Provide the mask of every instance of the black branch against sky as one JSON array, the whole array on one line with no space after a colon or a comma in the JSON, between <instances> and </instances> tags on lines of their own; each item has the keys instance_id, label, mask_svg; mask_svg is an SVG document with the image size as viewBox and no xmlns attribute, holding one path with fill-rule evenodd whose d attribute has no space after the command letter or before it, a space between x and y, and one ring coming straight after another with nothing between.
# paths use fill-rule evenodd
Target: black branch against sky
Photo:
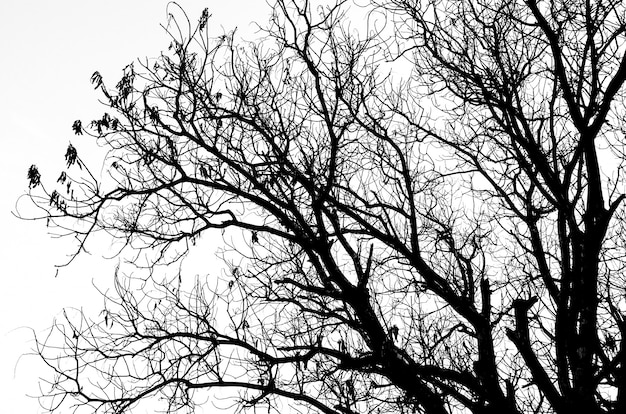
<instances>
[{"instance_id":1,"label":"black branch against sky","mask_svg":"<svg viewBox=\"0 0 626 414\"><path fill-rule=\"evenodd\" d=\"M90 123L75 122L74 133L93 138L108 151L103 166L87 166L72 144L66 152L67 167L59 177L42 177L35 165L28 172L30 198L53 230L77 239L81 255L97 232L124 243L119 255L151 256L150 266L115 270L115 293L108 293L101 315L69 315L38 340L37 351L46 363L42 403L53 412L129 413L151 401L166 412L188 412L221 392L231 393L236 407L285 412L287 405L302 412L338 413L626 413L625 150L626 8L623 1L447 0L378 0L320 5L314 1L277 0L254 42L239 41L234 33L215 34L208 10L196 22L171 5L172 15L166 26L172 42L160 56L129 65L114 88L97 72L92 77L108 113ZM203 238L224 236L227 273L214 274L207 256L207 276L190 276L177 267Z\"/></svg>"}]
</instances>

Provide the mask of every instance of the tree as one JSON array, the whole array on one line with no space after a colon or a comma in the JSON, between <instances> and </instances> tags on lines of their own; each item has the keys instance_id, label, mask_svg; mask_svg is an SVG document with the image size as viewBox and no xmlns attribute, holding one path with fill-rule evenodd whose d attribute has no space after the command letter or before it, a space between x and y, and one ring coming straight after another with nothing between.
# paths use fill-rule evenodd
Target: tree
<instances>
[{"instance_id":1,"label":"tree","mask_svg":"<svg viewBox=\"0 0 626 414\"><path fill-rule=\"evenodd\" d=\"M110 111L84 128L77 120L74 132L94 136L108 152L101 177L95 178L71 144L66 153L67 167L57 182L63 187L50 193L35 166L29 171L31 197L50 224L79 239L78 255L91 235L102 230L125 242L125 250L152 257L148 267L129 274L116 271L116 295L108 295L104 314L94 319L81 315L56 326L37 349L56 375L49 378L51 412L68 405L91 412L121 413L159 395L169 412L186 411L218 388L238 389L239 407L262 407L279 412L287 400L296 410L329 413L385 412L460 413L626 413L624 233L624 82L626 78L626 8L622 1L450 0L378 0L368 4L313 5L307 1L277 0L259 41L239 42L233 33L210 37L207 10L196 24L182 16L169 22L170 50L155 59L127 67L115 88L109 89L98 72L92 78ZM230 274L195 278L173 271L202 235L231 239L232 249L225 253ZM169 278L156 276L163 263ZM348 11L363 16L350 22Z\"/></svg>"}]
</instances>

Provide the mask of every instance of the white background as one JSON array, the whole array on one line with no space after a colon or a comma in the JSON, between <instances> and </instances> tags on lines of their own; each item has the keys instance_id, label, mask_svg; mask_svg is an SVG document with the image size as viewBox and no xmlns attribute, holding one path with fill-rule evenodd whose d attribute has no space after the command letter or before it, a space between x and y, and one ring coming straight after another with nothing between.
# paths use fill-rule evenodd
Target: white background
<instances>
[{"instance_id":1,"label":"white background","mask_svg":"<svg viewBox=\"0 0 626 414\"><path fill-rule=\"evenodd\" d=\"M43 222L24 222L13 217L17 200L27 189L26 171L32 163L38 166L44 179L52 183L64 167L63 155L70 140L81 156L97 164L101 155L89 138L74 136L70 128L74 120L81 119L85 122L101 114L104 108L98 104L98 95L89 82L92 73L98 69L109 84L114 85L121 75L123 67L138 58L154 57L167 48L169 41L160 24L166 24L166 0L2 0L0 4L0 163L1 192L0 197L0 262L0 412L14 414L43 412L36 399L25 397L39 394L38 378L44 372L41 362L35 357L24 356L32 347L33 332L44 333L64 307L82 308L96 312L102 301L92 285L105 286L112 276L115 261L101 259L99 252L80 258L70 266L61 269L56 277L55 265L63 263L71 250L71 243L51 238ZM204 1L178 0L194 22L206 6L212 15L209 23L215 36L236 26L247 36L254 36L252 21L267 22L269 7L261 0L214 0Z\"/></svg>"}]
</instances>

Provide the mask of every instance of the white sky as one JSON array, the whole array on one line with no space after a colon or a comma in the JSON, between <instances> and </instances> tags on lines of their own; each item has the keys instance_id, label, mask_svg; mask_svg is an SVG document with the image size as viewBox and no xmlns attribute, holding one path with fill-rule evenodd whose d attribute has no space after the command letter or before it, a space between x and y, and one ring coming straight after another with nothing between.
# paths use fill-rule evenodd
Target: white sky
<instances>
[{"instance_id":1,"label":"white sky","mask_svg":"<svg viewBox=\"0 0 626 414\"><path fill-rule=\"evenodd\" d=\"M2 413L43 413L36 399L26 398L25 393L37 395L41 365L35 357L19 357L32 348L32 330L42 333L64 307L97 307L102 301L91 284L103 285L111 278L115 261L106 262L96 257L83 257L56 275L54 265L62 263L70 250L68 243L50 238L43 222L24 222L13 217L15 202L27 187L26 171L31 164L37 164L45 179L54 180L64 166L63 156L69 140L78 148L79 155L99 161L89 138L73 136L70 127L75 119L88 120L102 113L104 108L97 103L98 95L88 80L97 69L111 85L119 79L123 67L137 58L157 56L170 43L159 24L166 22L166 0L2 0L0 4L0 120L2 193L0 197L0 225L5 231L0 240L0 375L0 395L2 399ZM269 9L263 0L177 0L195 22L203 8L208 6L215 35L221 32L220 25L228 30L238 26L241 32L252 31L251 20L265 21Z\"/></svg>"}]
</instances>

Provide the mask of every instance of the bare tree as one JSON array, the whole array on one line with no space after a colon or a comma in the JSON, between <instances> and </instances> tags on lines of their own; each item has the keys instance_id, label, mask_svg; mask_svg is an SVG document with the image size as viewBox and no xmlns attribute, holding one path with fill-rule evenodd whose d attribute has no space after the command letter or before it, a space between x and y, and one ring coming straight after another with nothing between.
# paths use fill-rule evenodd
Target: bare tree
<instances>
[{"instance_id":1,"label":"bare tree","mask_svg":"<svg viewBox=\"0 0 626 414\"><path fill-rule=\"evenodd\" d=\"M57 179L62 188L49 192L35 166L28 173L33 201L44 210L42 217L79 241L78 255L92 234L102 229L125 242L125 251L151 254L150 266L125 275L116 271L116 294L107 294L106 307L100 317L67 317L37 349L53 371L46 396L51 412L70 407L78 412L123 413L157 398L168 412L189 411L221 388L237 389L238 407L283 412L287 402L294 410L329 413L401 412L444 413L626 413L625 315L624 109L623 84L626 77L626 6L622 1L448 0L379 0L368 4L313 5L308 1L277 0L260 40L250 43L236 41L233 33L210 37L208 11L195 24L183 17L169 21L170 50L155 59L128 66L115 88L108 88L98 72L92 79L111 111L85 128L77 120L75 133L93 135L108 152L101 178L91 173L70 144L66 156L68 169ZM230 273L192 279L174 269L202 235L231 239L232 249L225 253ZM156 277L158 264L168 264L169 278ZM349 12L363 16L351 23Z\"/></svg>"}]
</instances>

